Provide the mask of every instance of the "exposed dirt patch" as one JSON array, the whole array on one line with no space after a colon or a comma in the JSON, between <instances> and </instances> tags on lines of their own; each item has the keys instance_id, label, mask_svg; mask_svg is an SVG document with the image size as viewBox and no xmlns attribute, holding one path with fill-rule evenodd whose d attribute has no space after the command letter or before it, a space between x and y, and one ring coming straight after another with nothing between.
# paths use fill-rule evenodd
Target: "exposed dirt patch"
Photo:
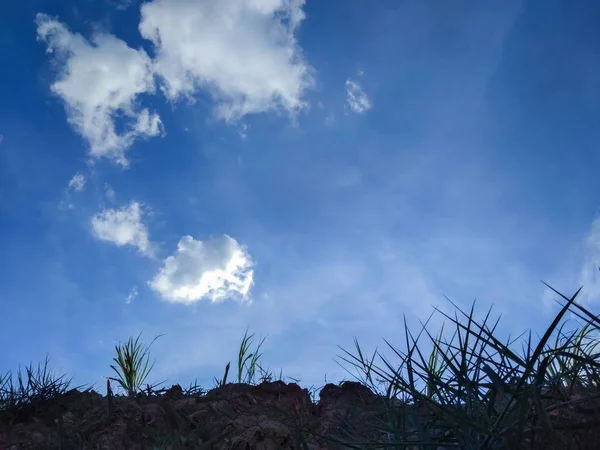
<instances>
[{"instance_id":1,"label":"exposed dirt patch","mask_svg":"<svg viewBox=\"0 0 600 450\"><path fill-rule=\"evenodd\" d=\"M41 448L84 449L189 449L193 448L220 449L276 449L285 448L332 449L347 448L326 440L322 435L345 441L350 441L349 431L357 442L387 442L387 435L373 431L380 428L385 417L380 411L383 399L358 382L345 382L340 386L329 384L322 389L317 403L313 403L307 390L295 384L276 381L253 386L245 384L230 383L201 395L185 395L181 387L176 385L158 395L140 396L132 400L122 396L113 396L109 407L109 399L91 390L82 392L72 390L46 404L23 411L19 417L12 417L10 426L4 424L0 440L0 449Z\"/></svg>"},{"instance_id":2,"label":"exposed dirt patch","mask_svg":"<svg viewBox=\"0 0 600 450\"><path fill-rule=\"evenodd\" d=\"M254 385L230 383L205 393L186 394L179 385L131 399L123 396L105 397L91 390L81 392L74 389L44 404L25 407L18 414L0 419L0 450L32 449L123 450L147 449L154 450L198 449L245 450L306 449L311 450L352 448L339 442L352 444L361 449L385 448L382 444L391 444L389 435L383 431L386 423L399 417L409 418L404 423L405 437L412 437L414 429L426 426L435 429L440 417L421 408L408 407L397 400L386 409L404 413L388 416L383 412L384 399L360 383L347 381L340 385L328 384L320 391L318 403L313 402L308 391L295 384L276 381ZM578 404L577 408L549 409L549 415L559 433L553 441L538 442L532 447L537 449L560 448L596 449L600 440L600 406L597 400ZM561 399L555 392L552 397L563 402L577 400L577 394L572 392ZM441 450L455 447L438 445L429 448Z\"/></svg>"}]
</instances>

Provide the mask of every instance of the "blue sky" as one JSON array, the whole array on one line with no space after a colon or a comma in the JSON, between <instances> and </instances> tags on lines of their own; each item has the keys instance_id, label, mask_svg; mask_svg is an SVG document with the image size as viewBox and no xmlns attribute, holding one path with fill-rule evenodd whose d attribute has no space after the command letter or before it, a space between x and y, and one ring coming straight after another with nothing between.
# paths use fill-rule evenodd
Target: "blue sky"
<instances>
[{"instance_id":1,"label":"blue sky","mask_svg":"<svg viewBox=\"0 0 600 450\"><path fill-rule=\"evenodd\" d=\"M385 338L401 347L403 313L415 331L436 304L448 309L444 294L466 308L476 297L480 313L492 305L502 315L501 333L543 330L557 309L542 279L567 295L584 285L581 300L593 308L600 293L600 224L598 220L600 152L600 5L593 1L517 1L464 3L423 1L388 1L242 0L63 1L31 0L0 5L0 229L1 369L6 370L50 357L52 367L74 376L75 384L103 384L116 344L143 331L146 341L165 333L151 348L157 363L149 380L187 385L196 379L207 388L234 358L246 328L264 338L264 365L309 386L350 377L334 362L340 346L352 351L354 335L370 354Z\"/></svg>"}]
</instances>

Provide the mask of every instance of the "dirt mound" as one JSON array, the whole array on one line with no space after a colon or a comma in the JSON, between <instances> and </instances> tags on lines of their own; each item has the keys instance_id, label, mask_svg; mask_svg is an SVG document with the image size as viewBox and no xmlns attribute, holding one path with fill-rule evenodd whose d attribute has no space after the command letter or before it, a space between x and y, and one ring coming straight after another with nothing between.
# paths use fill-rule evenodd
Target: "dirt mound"
<instances>
[{"instance_id":1,"label":"dirt mound","mask_svg":"<svg viewBox=\"0 0 600 450\"><path fill-rule=\"evenodd\" d=\"M151 390L134 398L109 395L105 397L91 390L81 391L74 389L41 403L23 405L12 415L0 414L0 450L34 449L119 450L147 449L152 450L198 449L241 450L381 448L395 438L384 431L387 423L394 422L396 430L404 429L403 437L395 437L406 442L417 438L416 429L429 429L440 445L428 447L439 450L458 447L445 447L440 444L454 441L439 423L450 419L439 410L427 412L424 406L416 408L395 400L390 404L361 383L345 381L339 386L329 383L320 390L318 402L313 402L308 390L295 384L276 381L252 385L240 383L229 383L205 393L198 389L185 392L179 384L157 392ZM546 409L557 433L553 441L538 441L532 448L570 448L595 449L600 438L598 415L600 406L595 395L561 391L544 393L561 407ZM575 402L579 397L590 398L585 402ZM404 418L401 428L396 420Z\"/></svg>"},{"instance_id":2,"label":"dirt mound","mask_svg":"<svg viewBox=\"0 0 600 450\"><path fill-rule=\"evenodd\" d=\"M120 449L259 449L264 450L306 448L315 450L346 448L327 439L332 438L347 442L351 439L357 442L385 442L388 436L372 431L381 427L384 418L380 412L383 399L358 382L344 382L340 386L329 384L322 389L316 404L311 400L308 390L295 384L276 381L253 386L239 383L230 383L203 394L187 395L178 384L159 394L143 395L133 399L120 396L104 397L92 390L80 392L72 390L46 404L23 410L18 417L12 417L10 426L4 425L0 430L0 449L41 448L122 450Z\"/></svg>"}]
</instances>

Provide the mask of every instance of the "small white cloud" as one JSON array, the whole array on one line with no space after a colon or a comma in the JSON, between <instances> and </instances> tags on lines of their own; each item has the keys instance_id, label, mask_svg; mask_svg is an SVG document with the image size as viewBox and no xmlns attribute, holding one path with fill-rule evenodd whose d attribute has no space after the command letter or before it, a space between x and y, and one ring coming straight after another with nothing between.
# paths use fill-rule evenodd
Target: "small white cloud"
<instances>
[{"instance_id":1,"label":"small white cloud","mask_svg":"<svg viewBox=\"0 0 600 450\"><path fill-rule=\"evenodd\" d=\"M294 32L305 16L303 10L305 0L155 0L145 3L141 8L141 21L139 27L141 35L154 43L156 54L154 64L155 70L162 80L164 93L171 100L192 96L200 89L208 90L217 103L216 116L233 122L247 114L281 110L293 114L306 106L302 98L305 90L313 85L312 70L303 60Z\"/></svg>"},{"instance_id":2,"label":"small white cloud","mask_svg":"<svg viewBox=\"0 0 600 450\"><path fill-rule=\"evenodd\" d=\"M332 114L328 114L325 118L325 123L327 126L331 126L334 124L335 120L335 116Z\"/></svg>"},{"instance_id":3,"label":"small white cloud","mask_svg":"<svg viewBox=\"0 0 600 450\"><path fill-rule=\"evenodd\" d=\"M139 95L154 92L155 87L151 60L144 50L131 48L123 41L110 34L96 33L89 42L79 34L71 33L65 25L45 14L38 13L36 17L38 40L47 43L47 53L53 55L54 62L61 66L57 79L51 86L51 91L64 101L69 123L73 126L76 131L88 141L91 155L96 158L106 157L123 166L127 166L126 151L136 139L149 136L156 136L162 133L162 124L158 115L149 113L148 109L137 110L136 105ZM115 123L117 116L123 123L123 132L117 133Z\"/></svg>"},{"instance_id":4,"label":"small white cloud","mask_svg":"<svg viewBox=\"0 0 600 450\"><path fill-rule=\"evenodd\" d=\"M372 104L369 99L367 95L358 83L349 79L345 82L346 88L346 100L352 111L358 114L361 114L372 108Z\"/></svg>"},{"instance_id":5,"label":"small white cloud","mask_svg":"<svg viewBox=\"0 0 600 450\"><path fill-rule=\"evenodd\" d=\"M125 300L126 305L127 304L130 304L132 300L134 300L138 295L138 291L137 286L134 286L130 291L127 296Z\"/></svg>"},{"instance_id":6,"label":"small white cloud","mask_svg":"<svg viewBox=\"0 0 600 450\"><path fill-rule=\"evenodd\" d=\"M247 132L250 127L250 126L244 123L245 124L241 124L241 125L238 132L241 138L244 139L247 137Z\"/></svg>"},{"instance_id":7,"label":"small white cloud","mask_svg":"<svg viewBox=\"0 0 600 450\"><path fill-rule=\"evenodd\" d=\"M151 288L161 295L165 300L176 303L190 304L205 299L215 302L222 301L229 297L238 297L249 302L249 293L253 280L252 260L246 249L234 239L226 235L204 241L196 240L190 235L181 238L175 254L165 259L163 267L149 284Z\"/></svg>"},{"instance_id":8,"label":"small white cloud","mask_svg":"<svg viewBox=\"0 0 600 450\"><path fill-rule=\"evenodd\" d=\"M108 200L113 201L115 200L116 196L116 194L114 190L110 184L106 183L105 184L105 194Z\"/></svg>"},{"instance_id":9,"label":"small white cloud","mask_svg":"<svg viewBox=\"0 0 600 450\"><path fill-rule=\"evenodd\" d=\"M119 247L129 245L136 247L142 253L152 257L153 251L153 247L150 242L147 228L142 222L142 214L140 204L136 202L132 202L129 206L124 207L120 209L106 209L95 215L91 220L92 230L95 237L101 240L112 242Z\"/></svg>"},{"instance_id":10,"label":"small white cloud","mask_svg":"<svg viewBox=\"0 0 600 450\"><path fill-rule=\"evenodd\" d=\"M76 173L69 182L68 184L68 188L70 189L78 192L83 190L85 186L86 181L84 175L79 173Z\"/></svg>"},{"instance_id":11,"label":"small white cloud","mask_svg":"<svg viewBox=\"0 0 600 450\"><path fill-rule=\"evenodd\" d=\"M61 200L58 206L59 209L64 211L67 210L73 210L75 207L75 205L71 202L67 200Z\"/></svg>"}]
</instances>

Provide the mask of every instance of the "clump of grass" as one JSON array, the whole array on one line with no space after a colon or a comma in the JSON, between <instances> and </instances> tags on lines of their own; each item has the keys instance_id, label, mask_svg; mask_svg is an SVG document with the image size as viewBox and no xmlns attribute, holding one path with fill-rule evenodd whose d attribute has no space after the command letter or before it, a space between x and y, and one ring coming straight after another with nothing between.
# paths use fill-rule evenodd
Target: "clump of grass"
<instances>
[{"instance_id":1,"label":"clump of grass","mask_svg":"<svg viewBox=\"0 0 600 450\"><path fill-rule=\"evenodd\" d=\"M242 374L245 367L246 369L246 378L245 382L249 384L253 382L255 377L258 360L263 355L258 353L266 337L260 342L255 351L246 355L249 349L250 341L254 335L247 336L248 329L246 331L240 347L238 355L238 383L242 383Z\"/></svg>"},{"instance_id":2,"label":"clump of grass","mask_svg":"<svg viewBox=\"0 0 600 450\"><path fill-rule=\"evenodd\" d=\"M594 375L595 371L589 372L589 367L580 363L595 353L596 348L600 342L597 329L592 322L588 322L583 325L579 324L579 328L567 333L563 331L566 321L558 329L553 345L549 347L548 352L555 351L547 366L547 370L549 377L559 383L575 385L573 384L579 384L584 380L588 380ZM561 375L569 372L571 380L567 380Z\"/></svg>"},{"instance_id":3,"label":"clump of grass","mask_svg":"<svg viewBox=\"0 0 600 450\"><path fill-rule=\"evenodd\" d=\"M147 377L154 366L155 362L149 367L149 348L158 338L165 335L159 335L144 349L139 341L141 334L134 340L131 336L125 345L114 345L118 356L112 359L117 365L110 365L119 378L111 377L107 379L117 382L127 394L131 398L136 396ZM148 385L148 392L152 388Z\"/></svg>"},{"instance_id":4,"label":"clump of grass","mask_svg":"<svg viewBox=\"0 0 600 450\"><path fill-rule=\"evenodd\" d=\"M47 355L43 367L39 363L35 371L32 364L25 368L26 382L19 367L17 375L17 384L14 383L12 371L0 376L0 423L8 425L25 420L35 415L40 408L68 391L73 378L65 379L65 374L58 376L48 368L49 360Z\"/></svg>"},{"instance_id":5,"label":"clump of grass","mask_svg":"<svg viewBox=\"0 0 600 450\"><path fill-rule=\"evenodd\" d=\"M531 331L505 343L494 336L498 321L490 325L491 308L480 323L474 318L474 305L467 314L451 302L457 311L453 317L435 308L435 312L443 315L455 328L449 340L441 332L434 337L427 329L428 320L415 338L404 320L405 352L397 349L385 341L400 360L399 364L393 364L376 351L384 365L378 366L365 358L355 338L358 357L342 349L351 359L340 358L364 373L364 383L377 390L373 378L385 386L385 395L382 404L387 420L381 423L381 431L388 434L390 445L414 448L448 445L463 449L542 448L550 443L558 448L569 448L569 439L576 439L566 431L582 424L574 423L557 425L556 419L573 401L566 406L552 394L557 386L576 385L583 400L598 397L597 388L600 384L600 353L595 352L600 319L574 301L581 289L569 299L548 286L564 300L563 306L536 345L532 344ZM559 325L569 309L586 323L581 330L567 335ZM421 352L419 340L424 335L433 349L428 357ZM424 417L423 421L414 421L415 411ZM520 353L512 347L519 340L522 346ZM558 336L552 346L550 338L557 332ZM398 407L397 397L402 401L402 407Z\"/></svg>"},{"instance_id":6,"label":"clump of grass","mask_svg":"<svg viewBox=\"0 0 600 450\"><path fill-rule=\"evenodd\" d=\"M238 353L237 370L237 383L256 384L257 368L260 375L258 383L265 381L273 381L274 376L270 371L263 368L259 362L262 355L259 351L266 338L263 338L256 348L255 352L249 352L250 344L254 334L248 335L248 329L247 329L242 340ZM226 365L224 376L221 380L214 378L215 387L220 387L226 384L231 362ZM283 381L282 371L281 370L277 380ZM245 369L245 378L243 375Z\"/></svg>"}]
</instances>

